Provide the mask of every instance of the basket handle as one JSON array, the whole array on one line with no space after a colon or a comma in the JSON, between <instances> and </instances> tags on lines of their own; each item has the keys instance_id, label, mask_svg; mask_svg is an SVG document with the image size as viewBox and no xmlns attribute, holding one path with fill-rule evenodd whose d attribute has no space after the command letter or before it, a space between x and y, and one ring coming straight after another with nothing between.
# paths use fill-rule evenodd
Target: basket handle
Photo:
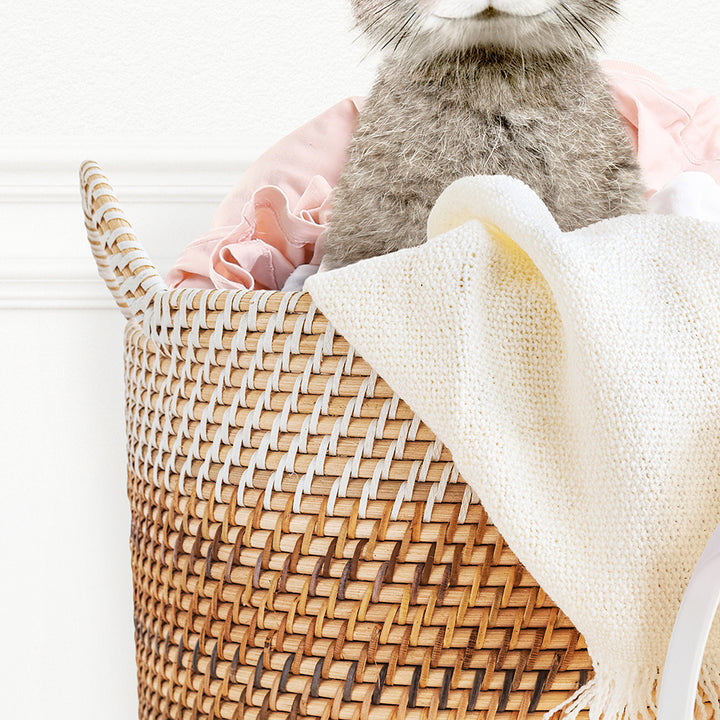
<instances>
[{"instance_id":1,"label":"basket handle","mask_svg":"<svg viewBox=\"0 0 720 720\"><path fill-rule=\"evenodd\" d=\"M158 295L168 289L157 270L134 233L131 225L121 208L111 185L98 165L92 161L86 161L81 165L80 176L83 207L88 238L96 261L99 273L113 295L118 306L127 318L142 316Z\"/></svg>"}]
</instances>

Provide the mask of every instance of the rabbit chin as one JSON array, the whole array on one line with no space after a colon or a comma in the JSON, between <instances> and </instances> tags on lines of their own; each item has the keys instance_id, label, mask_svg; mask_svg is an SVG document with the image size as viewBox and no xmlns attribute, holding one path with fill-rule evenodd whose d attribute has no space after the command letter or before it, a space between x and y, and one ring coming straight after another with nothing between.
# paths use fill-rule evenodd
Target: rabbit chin
<instances>
[{"instance_id":1,"label":"rabbit chin","mask_svg":"<svg viewBox=\"0 0 720 720\"><path fill-rule=\"evenodd\" d=\"M554 2L527 3L529 9L532 4L539 12L528 10L528 14L511 13L496 9L500 2L494 2L492 8L480 3L485 9L476 14L454 16L442 15L431 10L424 11L420 28L412 42L404 47L404 54L419 59L427 58L442 54L479 48L543 54L584 50L584 45L565 28L553 11Z\"/></svg>"}]
</instances>

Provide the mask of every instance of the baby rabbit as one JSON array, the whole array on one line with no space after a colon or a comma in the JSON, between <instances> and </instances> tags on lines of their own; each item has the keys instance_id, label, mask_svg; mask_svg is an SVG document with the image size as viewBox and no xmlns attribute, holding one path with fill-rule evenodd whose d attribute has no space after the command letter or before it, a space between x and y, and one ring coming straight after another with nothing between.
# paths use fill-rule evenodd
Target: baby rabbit
<instances>
[{"instance_id":1,"label":"baby rabbit","mask_svg":"<svg viewBox=\"0 0 720 720\"><path fill-rule=\"evenodd\" d=\"M336 189L334 208L327 234L324 266L329 269L425 242L427 215L442 191L457 178L479 174L509 174L527 183L545 202L563 231L575 229L605 218L645 211L644 190L638 165L605 81L594 57L606 24L617 12L617 0L351 0L357 21L372 42L388 51L353 138L348 162Z\"/></svg>"}]
</instances>

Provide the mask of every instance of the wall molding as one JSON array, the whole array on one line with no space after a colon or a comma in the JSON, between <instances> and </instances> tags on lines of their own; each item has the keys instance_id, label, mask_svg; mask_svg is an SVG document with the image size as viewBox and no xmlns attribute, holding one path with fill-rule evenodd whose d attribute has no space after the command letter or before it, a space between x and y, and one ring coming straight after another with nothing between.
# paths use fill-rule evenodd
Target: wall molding
<instances>
[{"instance_id":1,"label":"wall molding","mask_svg":"<svg viewBox=\"0 0 720 720\"><path fill-rule=\"evenodd\" d=\"M196 138L39 138L0 138L0 310L115 310L115 303L98 274L85 238L80 201L79 168L84 159L95 159L108 176L139 237L162 274L171 266L183 247L206 230L215 208L251 163L252 149L237 148L237 139L221 138L200 141Z\"/></svg>"},{"instance_id":2,"label":"wall molding","mask_svg":"<svg viewBox=\"0 0 720 720\"><path fill-rule=\"evenodd\" d=\"M239 148L236 138L201 139L184 137L152 138L131 136L126 138L4 138L0 140L0 203L76 203L79 198L79 169L82 161L94 159L107 175L123 201L144 204L158 202L218 202L250 165L258 153L249 148Z\"/></svg>"},{"instance_id":3,"label":"wall molding","mask_svg":"<svg viewBox=\"0 0 720 720\"><path fill-rule=\"evenodd\" d=\"M99 310L116 309L116 304L104 282L99 276L92 258L47 258L18 257L14 258L4 258L0 264L0 310L32 310L36 309L79 310ZM167 262L169 258L162 258Z\"/></svg>"},{"instance_id":4,"label":"wall molding","mask_svg":"<svg viewBox=\"0 0 720 720\"><path fill-rule=\"evenodd\" d=\"M227 185L212 184L202 185L131 185L119 184L111 180L122 202L131 202L135 204L172 203L208 203L218 205L229 189ZM55 185L31 184L24 185L16 184L0 185L0 203L45 204L64 204L69 203L78 204L80 200L80 188L67 183Z\"/></svg>"},{"instance_id":5,"label":"wall molding","mask_svg":"<svg viewBox=\"0 0 720 720\"><path fill-rule=\"evenodd\" d=\"M20 257L22 258L4 258L0 267L0 310L43 309L109 309L115 306L112 296L94 269L92 259L44 258Z\"/></svg>"},{"instance_id":6,"label":"wall molding","mask_svg":"<svg viewBox=\"0 0 720 720\"><path fill-rule=\"evenodd\" d=\"M236 137L201 138L182 136L152 137L131 135L126 137L59 137L7 136L0 139L0 173L34 172L40 168L44 171L61 169L69 165L77 170L82 162L89 159L111 163L120 170L131 170L139 168L153 169L159 172L185 170L191 173L205 172L214 173L237 172L238 164L248 166L260 152L249 146L243 147Z\"/></svg>"}]
</instances>

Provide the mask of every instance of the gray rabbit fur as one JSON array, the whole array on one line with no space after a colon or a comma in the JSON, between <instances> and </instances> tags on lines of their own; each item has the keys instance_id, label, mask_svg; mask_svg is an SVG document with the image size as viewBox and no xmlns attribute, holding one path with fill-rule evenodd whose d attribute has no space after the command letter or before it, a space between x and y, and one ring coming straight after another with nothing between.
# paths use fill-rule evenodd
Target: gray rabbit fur
<instances>
[{"instance_id":1,"label":"gray rabbit fur","mask_svg":"<svg viewBox=\"0 0 720 720\"><path fill-rule=\"evenodd\" d=\"M644 212L646 208L640 169L595 56L605 24L618 12L614 0L353 0L353 9L359 25L374 43L389 48L354 135L347 164L337 186L326 242L325 268L333 268L425 242L428 213L443 190L459 177L483 174L500 174L518 177L538 193L564 231L623 214Z\"/></svg>"}]
</instances>

